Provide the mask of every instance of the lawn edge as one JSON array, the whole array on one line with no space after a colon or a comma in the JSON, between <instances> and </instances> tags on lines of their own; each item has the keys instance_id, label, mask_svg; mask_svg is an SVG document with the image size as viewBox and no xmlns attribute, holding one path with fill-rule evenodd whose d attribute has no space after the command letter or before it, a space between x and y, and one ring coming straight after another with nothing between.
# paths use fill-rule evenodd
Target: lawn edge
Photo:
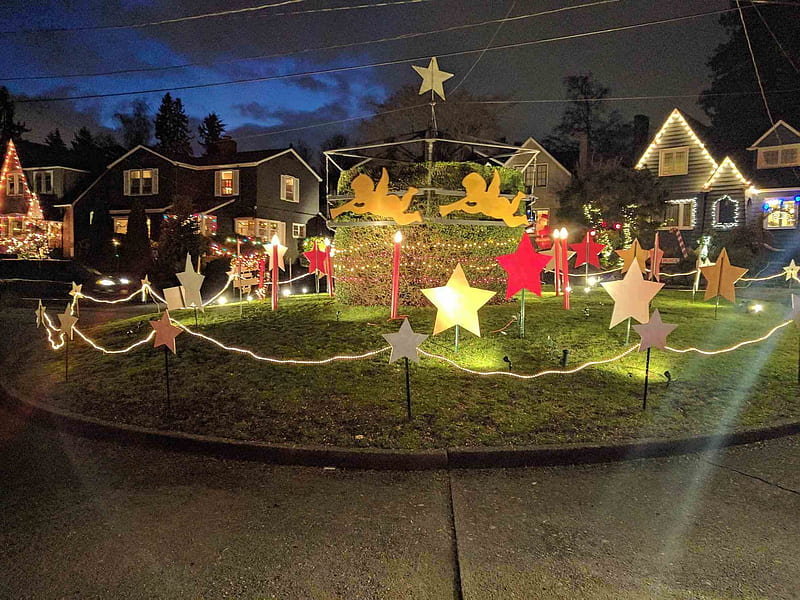
<instances>
[{"instance_id":1,"label":"lawn edge","mask_svg":"<svg viewBox=\"0 0 800 600\"><path fill-rule=\"evenodd\" d=\"M771 426L707 435L643 440L605 444L566 444L542 446L476 447L455 447L427 450L352 448L318 445L282 444L239 440L167 430L161 430L112 422L71 412L22 396L4 382L0 382L0 402L21 416L40 424L86 438L157 447L165 449L232 459L289 465L384 470L415 470L493 468L547 466L609 462L659 457L708 451L730 446L751 443L800 433L800 422L790 422Z\"/></svg>"}]
</instances>

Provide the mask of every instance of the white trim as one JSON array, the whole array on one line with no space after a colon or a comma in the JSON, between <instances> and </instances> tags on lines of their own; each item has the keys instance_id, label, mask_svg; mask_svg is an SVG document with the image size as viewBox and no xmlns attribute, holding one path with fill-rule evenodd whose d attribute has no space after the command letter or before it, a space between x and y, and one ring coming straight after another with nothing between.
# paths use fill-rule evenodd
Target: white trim
<instances>
[{"instance_id":1,"label":"white trim","mask_svg":"<svg viewBox=\"0 0 800 600\"><path fill-rule=\"evenodd\" d=\"M538 153L540 153L547 157L565 173L571 177L572 177L572 173L565 167L554 157L537 141L533 137L529 137L520 147L526 150L530 150L530 148L526 148L526 145L530 142L532 142L538 146ZM518 150L515 155L522 152ZM512 156L506 163L507 164L511 160ZM537 164L535 160L532 164Z\"/></svg>"},{"instance_id":2,"label":"white trim","mask_svg":"<svg viewBox=\"0 0 800 600\"><path fill-rule=\"evenodd\" d=\"M255 167L274 159L289 153L293 154L298 161L310 171L319 182L323 180L293 148L289 148L273 155L254 162L205 165L193 165L189 163L170 161L177 166L193 170L201 171L208 170L214 170L235 169L249 167Z\"/></svg>"},{"instance_id":3,"label":"white trim","mask_svg":"<svg viewBox=\"0 0 800 600\"><path fill-rule=\"evenodd\" d=\"M237 199L233 198L211 208L201 212L199 214L206 216L236 201Z\"/></svg>"},{"instance_id":4,"label":"white trim","mask_svg":"<svg viewBox=\"0 0 800 600\"><path fill-rule=\"evenodd\" d=\"M86 170L68 167L57 165L51 165L53 166L30 167L23 167L23 171L32 170L38 170L59 169L66 170L85 173L89 173L91 171Z\"/></svg>"},{"instance_id":5,"label":"white trim","mask_svg":"<svg viewBox=\"0 0 800 600\"><path fill-rule=\"evenodd\" d=\"M693 231L697 222L697 197L693 198L677 199L664 201L666 204L677 205L682 205L691 204L691 219L690 217L691 224L688 226L664 225L656 228L660 230L668 230L677 229L681 231ZM679 210L681 213L685 211Z\"/></svg>"},{"instance_id":6,"label":"white trim","mask_svg":"<svg viewBox=\"0 0 800 600\"><path fill-rule=\"evenodd\" d=\"M155 208L145 209L145 214L159 214L166 213L173 205L171 204L161 208ZM109 215L123 215L131 213L131 209L115 209L113 210L109 210Z\"/></svg>"},{"instance_id":7,"label":"white trim","mask_svg":"<svg viewBox=\"0 0 800 600\"><path fill-rule=\"evenodd\" d=\"M781 125L782 125L788 129L794 134L800 137L800 131L794 128L784 121L783 120L779 120L749 147L746 149L751 151L758 149L757 145Z\"/></svg>"},{"instance_id":8,"label":"white trim","mask_svg":"<svg viewBox=\"0 0 800 600\"><path fill-rule=\"evenodd\" d=\"M666 177L687 175L689 171L689 156L690 146L677 146L675 147L671 147L659 148L658 153L658 177ZM685 151L685 170L679 172L665 173L663 166L663 157L665 153L671 152L674 154L681 151Z\"/></svg>"},{"instance_id":9,"label":"white trim","mask_svg":"<svg viewBox=\"0 0 800 600\"><path fill-rule=\"evenodd\" d=\"M733 229L739 226L741 213L739 202L727 194L725 194L713 201L712 208L712 228L722 230L726 230ZM732 223L720 223L718 219L719 215L719 203L724 200L728 200L734 204L734 212L733 216L734 220Z\"/></svg>"}]
</instances>

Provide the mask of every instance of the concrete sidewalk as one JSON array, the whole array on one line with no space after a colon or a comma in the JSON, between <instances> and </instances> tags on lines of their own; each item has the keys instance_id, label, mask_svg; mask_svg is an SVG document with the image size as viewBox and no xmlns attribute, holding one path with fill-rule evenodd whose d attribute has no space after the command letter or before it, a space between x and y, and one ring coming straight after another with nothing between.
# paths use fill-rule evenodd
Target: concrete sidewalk
<instances>
[{"instance_id":1,"label":"concrete sidewalk","mask_svg":"<svg viewBox=\"0 0 800 600\"><path fill-rule=\"evenodd\" d=\"M698 455L587 466L468 471L383 472L330 470L218 459L73 437L36 426L0 411L0 598L117 598L444 599L634 598L777 599L800 597L800 559L795 547L800 535L800 440L796 437L728 449L718 456Z\"/></svg>"}]
</instances>

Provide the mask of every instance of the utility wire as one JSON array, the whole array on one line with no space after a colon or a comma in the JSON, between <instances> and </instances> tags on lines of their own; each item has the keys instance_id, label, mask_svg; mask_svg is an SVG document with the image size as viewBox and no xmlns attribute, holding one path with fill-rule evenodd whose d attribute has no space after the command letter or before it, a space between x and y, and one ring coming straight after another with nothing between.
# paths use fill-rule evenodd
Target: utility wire
<instances>
[{"instance_id":1,"label":"utility wire","mask_svg":"<svg viewBox=\"0 0 800 600\"><path fill-rule=\"evenodd\" d=\"M65 28L42 28L20 29L0 31L0 35L80 32L93 31L107 31L144 28L219 17L256 12L268 9L308 1L306 0L284 0L279 2L250 7L161 20L131 24L91 26ZM392 2L373 2L366 4L337 7L331 7L299 11L274 13L267 16L288 16L317 13L353 10L409 4L415 4L431 2L436 0L396 0Z\"/></svg>"},{"instance_id":2,"label":"utility wire","mask_svg":"<svg viewBox=\"0 0 800 600\"><path fill-rule=\"evenodd\" d=\"M616 3L623 0L598 0L593 2L542 11L501 19L495 19L461 25L451 26L423 32L415 32L363 41L332 45L314 48L307 48L295 51L276 53L216 61L212 63L187 63L157 67L148 67L114 70L92 73L80 73L60 75L28 76L4 78L0 77L0 81L20 81L77 78L82 77L95 77L124 74L151 72L157 72L194 67L212 67L220 65L254 60L287 57L309 53L348 48L371 44L410 39L461 30L528 19L557 13L612 3Z\"/></svg>"},{"instance_id":3,"label":"utility wire","mask_svg":"<svg viewBox=\"0 0 800 600\"><path fill-rule=\"evenodd\" d=\"M750 54L759 88L766 112L772 126L774 126L775 122L772 116L764 90L754 53L752 47L746 24L739 0L736 0L739 15L747 43L748 49Z\"/></svg>"},{"instance_id":4,"label":"utility wire","mask_svg":"<svg viewBox=\"0 0 800 600\"><path fill-rule=\"evenodd\" d=\"M169 92L193 89L201 89L238 84L281 80L299 77L322 75L404 64L429 59L428 55L411 58L390 60L365 64L314 70L277 75L247 78L217 82L144 89L122 92L111 92L47 98L31 98L15 100L18 104L40 102L50 102L127 96L151 93ZM603 29L536 40L501 45L487 49L491 51L497 51L594 36L677 22L731 12L737 10L732 8L705 12ZM483 48L468 50L439 53L438 57L452 57L484 52Z\"/></svg>"},{"instance_id":5,"label":"utility wire","mask_svg":"<svg viewBox=\"0 0 800 600\"><path fill-rule=\"evenodd\" d=\"M800 70L791 57L787 52L763 16L757 5L753 2L753 7L761 21L780 50L783 55L795 71L800 74Z\"/></svg>"}]
</instances>

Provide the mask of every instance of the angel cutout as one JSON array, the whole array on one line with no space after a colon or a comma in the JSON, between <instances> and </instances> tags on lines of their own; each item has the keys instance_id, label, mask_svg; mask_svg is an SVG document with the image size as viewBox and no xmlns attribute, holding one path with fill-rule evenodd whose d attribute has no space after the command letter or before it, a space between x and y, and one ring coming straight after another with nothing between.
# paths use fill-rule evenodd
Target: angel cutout
<instances>
[{"instance_id":1,"label":"angel cutout","mask_svg":"<svg viewBox=\"0 0 800 600\"><path fill-rule=\"evenodd\" d=\"M358 214L371 213L378 216L391 218L399 225L404 225L416 222L422 222L422 217L419 211L406 213L413 196L419 191L415 188L410 186L402 198L389 194L389 178L386 168L383 168L379 182L375 185L370 177L364 174L360 174L352 181L351 186L354 192L354 198L341 206L331 209L330 213L332 218L348 211Z\"/></svg>"},{"instance_id":2,"label":"angel cutout","mask_svg":"<svg viewBox=\"0 0 800 600\"><path fill-rule=\"evenodd\" d=\"M440 206L440 215L445 216L454 211L461 210L470 214L482 213L494 218L503 220L507 226L512 227L529 224L526 216L515 214L521 201L526 196L519 191L514 198L510 200L500 196L500 178L499 173L495 168L491 181L488 185L480 174L472 172L464 177L462 184L467 193L462 199L448 205Z\"/></svg>"}]
</instances>

